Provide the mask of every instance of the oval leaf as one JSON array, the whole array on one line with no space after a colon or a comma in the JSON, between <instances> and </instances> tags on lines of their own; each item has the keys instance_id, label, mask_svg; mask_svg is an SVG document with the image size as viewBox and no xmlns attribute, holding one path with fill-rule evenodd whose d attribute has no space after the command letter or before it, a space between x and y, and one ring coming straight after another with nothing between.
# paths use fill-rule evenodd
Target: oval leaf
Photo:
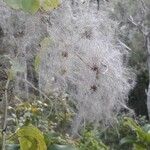
<instances>
[{"instance_id":1,"label":"oval leaf","mask_svg":"<svg viewBox=\"0 0 150 150\"><path fill-rule=\"evenodd\" d=\"M30 124L31 125L25 126L24 126L17 131L17 136L19 137L20 147L21 150L47 150L46 143L45 145L44 137L41 131L37 128Z\"/></svg>"},{"instance_id":2,"label":"oval leaf","mask_svg":"<svg viewBox=\"0 0 150 150\"><path fill-rule=\"evenodd\" d=\"M52 10L58 7L60 4L59 0L44 0L41 5L42 9L46 11Z\"/></svg>"},{"instance_id":3,"label":"oval leaf","mask_svg":"<svg viewBox=\"0 0 150 150\"><path fill-rule=\"evenodd\" d=\"M33 14L37 12L40 7L40 0L22 0L22 8L23 10Z\"/></svg>"},{"instance_id":4,"label":"oval leaf","mask_svg":"<svg viewBox=\"0 0 150 150\"><path fill-rule=\"evenodd\" d=\"M50 150L77 150L77 149L69 145L60 145L56 144L51 146L47 149Z\"/></svg>"},{"instance_id":5,"label":"oval leaf","mask_svg":"<svg viewBox=\"0 0 150 150\"><path fill-rule=\"evenodd\" d=\"M5 0L5 1L11 8L16 9L21 9L22 7L22 5L21 0Z\"/></svg>"},{"instance_id":6,"label":"oval leaf","mask_svg":"<svg viewBox=\"0 0 150 150\"><path fill-rule=\"evenodd\" d=\"M126 138L122 138L120 142L120 145L127 144L132 144L137 142L138 141L134 138L132 137L124 137Z\"/></svg>"},{"instance_id":7,"label":"oval leaf","mask_svg":"<svg viewBox=\"0 0 150 150\"><path fill-rule=\"evenodd\" d=\"M6 146L6 150L19 150L20 148L21 147L17 144L7 144Z\"/></svg>"}]
</instances>

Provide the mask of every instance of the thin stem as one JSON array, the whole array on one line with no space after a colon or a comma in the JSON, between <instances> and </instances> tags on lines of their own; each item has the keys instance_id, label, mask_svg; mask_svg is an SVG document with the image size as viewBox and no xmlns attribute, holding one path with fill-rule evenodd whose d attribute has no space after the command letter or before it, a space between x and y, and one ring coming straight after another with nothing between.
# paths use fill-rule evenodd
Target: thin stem
<instances>
[{"instance_id":1,"label":"thin stem","mask_svg":"<svg viewBox=\"0 0 150 150\"><path fill-rule=\"evenodd\" d=\"M41 94L47 99L51 101L51 99L43 92L37 88L30 82L28 80L22 79L21 80L25 82L31 87L37 91Z\"/></svg>"},{"instance_id":2,"label":"thin stem","mask_svg":"<svg viewBox=\"0 0 150 150\"><path fill-rule=\"evenodd\" d=\"M2 150L5 150L6 142L6 132L7 122L8 108L8 89L10 81L10 79L8 79L5 87L5 99L4 104L5 102L4 107L4 120L3 124L2 139Z\"/></svg>"}]
</instances>

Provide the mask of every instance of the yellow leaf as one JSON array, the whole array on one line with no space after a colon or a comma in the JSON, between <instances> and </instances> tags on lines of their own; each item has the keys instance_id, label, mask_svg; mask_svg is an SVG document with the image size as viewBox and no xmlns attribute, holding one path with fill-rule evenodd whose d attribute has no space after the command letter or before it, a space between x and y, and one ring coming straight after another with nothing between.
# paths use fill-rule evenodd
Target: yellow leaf
<instances>
[{"instance_id":1,"label":"yellow leaf","mask_svg":"<svg viewBox=\"0 0 150 150\"><path fill-rule=\"evenodd\" d=\"M58 7L60 4L59 0L45 0L43 1L41 6L43 10L48 11L52 10Z\"/></svg>"},{"instance_id":2,"label":"yellow leaf","mask_svg":"<svg viewBox=\"0 0 150 150\"><path fill-rule=\"evenodd\" d=\"M19 137L20 146L21 150L47 150L46 143L45 145L44 137L41 131L37 128L30 124L29 125L21 127L17 132L17 136Z\"/></svg>"}]
</instances>

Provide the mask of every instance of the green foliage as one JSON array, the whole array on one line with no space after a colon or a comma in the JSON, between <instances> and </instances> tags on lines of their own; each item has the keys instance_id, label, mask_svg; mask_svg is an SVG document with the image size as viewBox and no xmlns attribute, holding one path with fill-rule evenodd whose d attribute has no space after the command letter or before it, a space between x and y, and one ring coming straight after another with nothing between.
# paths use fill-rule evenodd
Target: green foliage
<instances>
[{"instance_id":1,"label":"green foliage","mask_svg":"<svg viewBox=\"0 0 150 150\"><path fill-rule=\"evenodd\" d=\"M120 143L122 144L129 143L133 144L133 150L145 150L150 149L150 125L148 124L147 124L143 127L142 127L136 123L133 119L129 118L126 117L125 120L124 124L127 126L129 126L136 134L136 136L132 136L123 138Z\"/></svg>"},{"instance_id":2,"label":"green foliage","mask_svg":"<svg viewBox=\"0 0 150 150\"><path fill-rule=\"evenodd\" d=\"M80 150L108 150L108 147L97 137L93 131L85 131L82 136L81 141L80 139L79 144L78 146Z\"/></svg>"},{"instance_id":3,"label":"green foliage","mask_svg":"<svg viewBox=\"0 0 150 150\"><path fill-rule=\"evenodd\" d=\"M58 7L60 3L59 0L45 0L42 4L41 6L43 10L48 11L54 9Z\"/></svg>"},{"instance_id":4,"label":"green foliage","mask_svg":"<svg viewBox=\"0 0 150 150\"><path fill-rule=\"evenodd\" d=\"M35 13L39 10L40 6L40 1L38 0L22 0L22 9L27 12L34 14Z\"/></svg>"},{"instance_id":5,"label":"green foliage","mask_svg":"<svg viewBox=\"0 0 150 150\"><path fill-rule=\"evenodd\" d=\"M45 11L53 10L53 9L57 8L60 4L59 0L43 0L45 1L41 0L4 0L11 8L16 9L21 9L32 14L35 14L39 9L43 9Z\"/></svg>"},{"instance_id":6,"label":"green foliage","mask_svg":"<svg viewBox=\"0 0 150 150\"><path fill-rule=\"evenodd\" d=\"M35 58L34 63L34 67L36 72L40 71L39 70L39 68L41 61L40 55L37 55Z\"/></svg>"},{"instance_id":7,"label":"green foliage","mask_svg":"<svg viewBox=\"0 0 150 150\"><path fill-rule=\"evenodd\" d=\"M108 129L104 131L105 137L101 136L101 131L93 131L93 127L91 125L84 133L82 129L81 132L83 132L80 138L73 139L67 134L67 130L63 130L66 128L66 124L60 124L61 121L66 121L61 114L65 114L66 108L69 108L69 105L64 103L62 100L55 99L57 97L53 97L56 101L58 100L59 106L56 102L57 108L58 106L56 113L51 107L51 113L49 117L43 118L49 110L48 108L50 104L46 101L42 100L42 101L37 100L35 101L32 100L32 103L26 102L22 103L15 109L17 113L16 114L18 118L19 122L23 116L25 121L30 118L29 122L31 122L38 127L41 131L40 131L35 127L28 123L27 125L26 121L22 122L23 126L16 132L18 136L22 141L19 140L21 147L25 147L24 144L32 149L37 149L37 143L42 140L45 144L49 150L64 150L62 149L74 150L76 146L80 150L108 150L109 148L105 145L109 145L110 149L116 150L127 150L125 149L131 150L132 144L134 150L142 150L144 144L144 150L148 150L146 149L149 148L149 141L150 143L149 137L150 125L146 125L142 128L138 125L130 118L126 118L125 122L120 121L114 128L108 127ZM145 124L145 120L144 122L142 118L142 122L140 119L141 124ZM121 140L121 142L120 138L127 136ZM22 114L26 114L24 117ZM44 123L44 120L48 122ZM20 135L17 133L20 132ZM42 134L42 130L44 134ZM12 144L10 147L14 145ZM71 122L71 120L68 121ZM133 129L133 133L132 130L130 130ZM69 113L71 112L66 112Z\"/></svg>"},{"instance_id":8,"label":"green foliage","mask_svg":"<svg viewBox=\"0 0 150 150\"><path fill-rule=\"evenodd\" d=\"M26 119L29 119L32 124L38 127L44 131L55 130L62 133L66 133L67 129L69 126L72 120L73 115L74 117L74 112L72 107L71 105L71 101L70 101L62 95L56 96L55 97L52 93L49 97L51 98L45 100L43 99L40 100L39 97L31 97L31 102L24 102L18 103L15 109L14 109L11 107L9 107L9 111L11 112L11 116L14 123L15 125L16 123L19 127L23 125L24 124Z\"/></svg>"},{"instance_id":9,"label":"green foliage","mask_svg":"<svg viewBox=\"0 0 150 150\"><path fill-rule=\"evenodd\" d=\"M45 52L48 47L52 44L52 39L50 37L46 37L40 42L39 46L40 44L40 50L38 54L36 56L34 62L34 67L36 72L38 73L41 62L41 58L44 57Z\"/></svg>"},{"instance_id":10,"label":"green foliage","mask_svg":"<svg viewBox=\"0 0 150 150\"><path fill-rule=\"evenodd\" d=\"M21 9L22 8L22 4L21 0L5 0L5 1L8 5L14 9Z\"/></svg>"},{"instance_id":11,"label":"green foliage","mask_svg":"<svg viewBox=\"0 0 150 150\"><path fill-rule=\"evenodd\" d=\"M19 61L18 62L17 58L13 59L10 59L11 67L9 71L9 75L11 76L8 76L11 81L14 77L15 77L17 73L21 73L25 72L25 67L21 65Z\"/></svg>"},{"instance_id":12,"label":"green foliage","mask_svg":"<svg viewBox=\"0 0 150 150\"><path fill-rule=\"evenodd\" d=\"M6 145L6 150L20 150L20 148L19 144L10 144Z\"/></svg>"},{"instance_id":13,"label":"green foliage","mask_svg":"<svg viewBox=\"0 0 150 150\"><path fill-rule=\"evenodd\" d=\"M124 124L122 117L118 117L117 122L118 123L112 124L114 125L108 127L104 129L101 127L99 127L98 134L99 132L99 137L105 144L109 146L111 150L131 150L131 146L130 144L120 145L120 140L124 137L128 136L129 135L133 135L133 133L130 128L129 129L126 125L125 127Z\"/></svg>"},{"instance_id":14,"label":"green foliage","mask_svg":"<svg viewBox=\"0 0 150 150\"><path fill-rule=\"evenodd\" d=\"M19 140L19 144L7 144L6 146L7 150L77 150L74 145L76 144L71 143L66 139L61 136L57 133L53 132L55 133L49 132L51 133L45 133L45 135L43 135L41 131L37 128L31 124L27 122L26 122L24 126L23 126L19 129L16 131L15 136L16 134Z\"/></svg>"},{"instance_id":15,"label":"green foliage","mask_svg":"<svg viewBox=\"0 0 150 150\"><path fill-rule=\"evenodd\" d=\"M46 145L49 147L54 144L66 144L66 142L62 137L61 135L53 131L54 132L51 132L44 134Z\"/></svg>"},{"instance_id":16,"label":"green foliage","mask_svg":"<svg viewBox=\"0 0 150 150\"><path fill-rule=\"evenodd\" d=\"M47 149L50 150L77 150L77 149L69 145L55 145L57 144L51 146Z\"/></svg>"},{"instance_id":17,"label":"green foliage","mask_svg":"<svg viewBox=\"0 0 150 150\"><path fill-rule=\"evenodd\" d=\"M70 112L69 107L70 107L67 103L65 99L61 100L61 95L59 98L57 97L58 102L57 106L57 110L56 112L52 109L51 108L51 113L49 117L47 118L46 116L47 123L45 124L40 121L41 120L43 121L46 115L44 111L48 112L48 107L49 103L45 101L40 102L39 100L34 101L31 103L27 102L23 102L14 109L18 122L20 122L21 118L25 118L23 119L29 121L23 121L22 124L24 124L18 131L17 129L16 135L18 136L21 150L32 149L32 150L37 149L37 145L43 145L43 144L47 146L48 150L78 150L78 149L74 147L78 147L81 150L106 150L108 149L101 141L92 131L88 131L83 133L83 138L79 139L76 140L71 138L64 129L66 125L65 122L69 119L69 122L71 122L70 117ZM28 122L31 122L38 126L46 126L42 128L40 128L44 133L44 137L42 133L42 132L38 130L35 126L32 125ZM33 122L34 118L37 118L38 122ZM43 130L43 128L47 128L47 130ZM23 115L23 114L29 114L24 116ZM12 113L12 108L10 108ZM65 118L68 116L69 118ZM48 120L51 119L53 120ZM63 124L61 123L64 122Z\"/></svg>"},{"instance_id":18,"label":"green foliage","mask_svg":"<svg viewBox=\"0 0 150 150\"><path fill-rule=\"evenodd\" d=\"M3 56L6 58L8 58L8 60L11 66L8 70L7 68L7 72L8 78L9 80L13 80L15 77L17 73L24 73L26 68L21 64L20 63L17 58L17 57L12 59L10 56L6 55Z\"/></svg>"}]
</instances>

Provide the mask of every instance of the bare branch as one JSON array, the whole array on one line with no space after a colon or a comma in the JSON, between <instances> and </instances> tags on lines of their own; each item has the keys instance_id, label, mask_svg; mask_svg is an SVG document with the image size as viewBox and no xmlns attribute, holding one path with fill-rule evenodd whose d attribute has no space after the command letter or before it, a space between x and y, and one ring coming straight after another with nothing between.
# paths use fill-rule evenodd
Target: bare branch
<instances>
[{"instance_id":1,"label":"bare branch","mask_svg":"<svg viewBox=\"0 0 150 150\"><path fill-rule=\"evenodd\" d=\"M4 111L4 120L3 124L2 139L2 150L3 150L7 149L5 148L6 144L6 134L7 122L8 108L8 89L10 81L8 78L5 88L5 99L4 104L5 102Z\"/></svg>"},{"instance_id":2,"label":"bare branch","mask_svg":"<svg viewBox=\"0 0 150 150\"><path fill-rule=\"evenodd\" d=\"M127 49L131 51L133 49L130 48L124 43L120 40L118 40L119 43Z\"/></svg>"}]
</instances>

